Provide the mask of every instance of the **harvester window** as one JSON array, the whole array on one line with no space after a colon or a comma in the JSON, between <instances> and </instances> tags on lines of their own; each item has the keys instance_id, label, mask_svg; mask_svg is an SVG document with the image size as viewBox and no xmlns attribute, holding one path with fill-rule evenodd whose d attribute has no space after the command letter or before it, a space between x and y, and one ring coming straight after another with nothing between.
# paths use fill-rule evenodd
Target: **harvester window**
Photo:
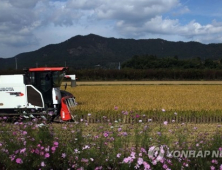
<instances>
[{"instance_id":1,"label":"harvester window","mask_svg":"<svg viewBox=\"0 0 222 170\"><path fill-rule=\"evenodd\" d=\"M53 72L53 86L56 87L60 87L64 77L64 73L59 71L55 71L57 72Z\"/></svg>"},{"instance_id":2,"label":"harvester window","mask_svg":"<svg viewBox=\"0 0 222 170\"><path fill-rule=\"evenodd\" d=\"M46 74L42 74L41 77L41 89L46 92L47 91L50 89L51 89L51 81L50 76L47 72Z\"/></svg>"},{"instance_id":3,"label":"harvester window","mask_svg":"<svg viewBox=\"0 0 222 170\"><path fill-rule=\"evenodd\" d=\"M33 84L34 86L35 82L35 73L34 72L30 72L30 78L31 84Z\"/></svg>"}]
</instances>

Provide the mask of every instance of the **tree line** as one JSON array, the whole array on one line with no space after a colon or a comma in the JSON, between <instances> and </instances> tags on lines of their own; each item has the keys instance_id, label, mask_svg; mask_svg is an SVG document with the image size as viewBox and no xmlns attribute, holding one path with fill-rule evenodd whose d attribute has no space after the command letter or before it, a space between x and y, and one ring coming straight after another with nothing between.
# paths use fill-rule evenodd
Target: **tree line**
<instances>
[{"instance_id":1,"label":"tree line","mask_svg":"<svg viewBox=\"0 0 222 170\"><path fill-rule=\"evenodd\" d=\"M221 69L222 67L222 60L215 60L215 61L209 58L203 60L199 57L188 59L179 59L178 56L170 57L158 58L158 57L154 55L150 55L138 56L136 55L131 58L131 59L127 61L122 64L122 68L142 69L157 69L161 68L176 69Z\"/></svg>"},{"instance_id":2,"label":"tree line","mask_svg":"<svg viewBox=\"0 0 222 170\"><path fill-rule=\"evenodd\" d=\"M127 68L119 70L117 69L82 69L76 70L72 69L67 72L67 74L75 74L78 79L76 80L79 81L89 81L104 80L108 81L119 80L222 80L222 70L220 69L125 69ZM23 70L0 70L0 75L20 74L24 74Z\"/></svg>"},{"instance_id":3,"label":"tree line","mask_svg":"<svg viewBox=\"0 0 222 170\"><path fill-rule=\"evenodd\" d=\"M222 60L215 61L210 59L201 60L200 58L183 59L179 59L177 56L171 57L158 58L157 56L153 55L147 55L139 56L135 55L129 60L121 64L121 69L107 69L103 68L85 69L80 69L70 68L67 74L75 74L80 81L108 80L169 80L222 80ZM0 70L0 75L15 74L22 74L25 72L22 70L15 70L10 69L6 70Z\"/></svg>"}]
</instances>

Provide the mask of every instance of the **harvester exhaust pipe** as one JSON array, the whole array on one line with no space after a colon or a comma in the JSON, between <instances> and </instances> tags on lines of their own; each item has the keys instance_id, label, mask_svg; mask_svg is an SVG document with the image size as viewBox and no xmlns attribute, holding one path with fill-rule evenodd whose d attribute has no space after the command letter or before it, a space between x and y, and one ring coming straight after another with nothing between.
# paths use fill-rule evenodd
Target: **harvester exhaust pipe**
<instances>
[{"instance_id":1,"label":"harvester exhaust pipe","mask_svg":"<svg viewBox=\"0 0 222 170\"><path fill-rule=\"evenodd\" d=\"M71 78L71 87L76 87L76 80L72 80Z\"/></svg>"},{"instance_id":2,"label":"harvester exhaust pipe","mask_svg":"<svg viewBox=\"0 0 222 170\"><path fill-rule=\"evenodd\" d=\"M71 78L71 87L76 87L76 75L65 75L66 78Z\"/></svg>"}]
</instances>

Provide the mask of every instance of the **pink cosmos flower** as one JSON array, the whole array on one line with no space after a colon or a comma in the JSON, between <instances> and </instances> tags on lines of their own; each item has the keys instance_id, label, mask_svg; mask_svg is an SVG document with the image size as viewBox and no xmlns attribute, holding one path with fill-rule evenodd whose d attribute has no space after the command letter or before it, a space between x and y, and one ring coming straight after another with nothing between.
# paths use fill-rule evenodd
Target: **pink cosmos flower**
<instances>
[{"instance_id":1,"label":"pink cosmos flower","mask_svg":"<svg viewBox=\"0 0 222 170\"><path fill-rule=\"evenodd\" d=\"M35 153L38 154L39 154L39 150L37 149L35 149Z\"/></svg>"},{"instance_id":2,"label":"pink cosmos flower","mask_svg":"<svg viewBox=\"0 0 222 170\"><path fill-rule=\"evenodd\" d=\"M128 158L124 158L123 162L125 163L129 163L133 162L133 161L132 157L126 157Z\"/></svg>"},{"instance_id":3,"label":"pink cosmos flower","mask_svg":"<svg viewBox=\"0 0 222 170\"><path fill-rule=\"evenodd\" d=\"M215 159L214 158L211 162L215 164L218 164L218 161Z\"/></svg>"},{"instance_id":4,"label":"pink cosmos flower","mask_svg":"<svg viewBox=\"0 0 222 170\"><path fill-rule=\"evenodd\" d=\"M137 114L136 113L136 118L139 118L141 116Z\"/></svg>"},{"instance_id":5,"label":"pink cosmos flower","mask_svg":"<svg viewBox=\"0 0 222 170\"><path fill-rule=\"evenodd\" d=\"M62 158L65 158L66 156L66 154L64 153L62 153Z\"/></svg>"},{"instance_id":6,"label":"pink cosmos flower","mask_svg":"<svg viewBox=\"0 0 222 170\"><path fill-rule=\"evenodd\" d=\"M83 159L82 157L81 162L88 163L89 160L84 158Z\"/></svg>"},{"instance_id":7,"label":"pink cosmos flower","mask_svg":"<svg viewBox=\"0 0 222 170\"><path fill-rule=\"evenodd\" d=\"M54 146L56 146L56 148L59 144L56 140L54 143Z\"/></svg>"},{"instance_id":8,"label":"pink cosmos flower","mask_svg":"<svg viewBox=\"0 0 222 170\"><path fill-rule=\"evenodd\" d=\"M84 167L81 167L76 170L84 170Z\"/></svg>"},{"instance_id":9,"label":"pink cosmos flower","mask_svg":"<svg viewBox=\"0 0 222 170\"><path fill-rule=\"evenodd\" d=\"M45 158L49 158L50 156L49 152L48 154L47 152L45 155Z\"/></svg>"},{"instance_id":10,"label":"pink cosmos flower","mask_svg":"<svg viewBox=\"0 0 222 170\"><path fill-rule=\"evenodd\" d=\"M54 153L56 149L54 146L52 147L51 148L52 152Z\"/></svg>"},{"instance_id":11,"label":"pink cosmos flower","mask_svg":"<svg viewBox=\"0 0 222 170\"><path fill-rule=\"evenodd\" d=\"M144 164L143 163L143 158L138 158L137 163L140 165Z\"/></svg>"},{"instance_id":12,"label":"pink cosmos flower","mask_svg":"<svg viewBox=\"0 0 222 170\"><path fill-rule=\"evenodd\" d=\"M43 167L46 166L43 160L41 163L42 168Z\"/></svg>"},{"instance_id":13,"label":"pink cosmos flower","mask_svg":"<svg viewBox=\"0 0 222 170\"><path fill-rule=\"evenodd\" d=\"M168 167L165 163L163 166L164 169L167 169Z\"/></svg>"},{"instance_id":14,"label":"pink cosmos flower","mask_svg":"<svg viewBox=\"0 0 222 170\"><path fill-rule=\"evenodd\" d=\"M24 163L23 162L21 158L17 158L16 161L16 163L20 164Z\"/></svg>"},{"instance_id":15,"label":"pink cosmos flower","mask_svg":"<svg viewBox=\"0 0 222 170\"><path fill-rule=\"evenodd\" d=\"M156 159L155 161L154 159L152 162L153 165L156 165L157 163Z\"/></svg>"},{"instance_id":16,"label":"pink cosmos flower","mask_svg":"<svg viewBox=\"0 0 222 170\"><path fill-rule=\"evenodd\" d=\"M119 133L122 129L123 128L118 128Z\"/></svg>"},{"instance_id":17,"label":"pink cosmos flower","mask_svg":"<svg viewBox=\"0 0 222 170\"><path fill-rule=\"evenodd\" d=\"M49 146L45 148L45 152L49 152L50 146Z\"/></svg>"},{"instance_id":18,"label":"pink cosmos flower","mask_svg":"<svg viewBox=\"0 0 222 170\"><path fill-rule=\"evenodd\" d=\"M110 141L114 141L115 140L112 136L110 139Z\"/></svg>"},{"instance_id":19,"label":"pink cosmos flower","mask_svg":"<svg viewBox=\"0 0 222 170\"><path fill-rule=\"evenodd\" d=\"M122 112L124 115L128 115L129 114L128 111L124 111Z\"/></svg>"},{"instance_id":20,"label":"pink cosmos flower","mask_svg":"<svg viewBox=\"0 0 222 170\"><path fill-rule=\"evenodd\" d=\"M161 133L161 132L157 132L157 133L160 137Z\"/></svg>"},{"instance_id":21,"label":"pink cosmos flower","mask_svg":"<svg viewBox=\"0 0 222 170\"><path fill-rule=\"evenodd\" d=\"M10 155L9 157L11 160L12 162L15 158L15 155Z\"/></svg>"},{"instance_id":22,"label":"pink cosmos flower","mask_svg":"<svg viewBox=\"0 0 222 170\"><path fill-rule=\"evenodd\" d=\"M25 131L23 131L22 134L25 135L28 133Z\"/></svg>"},{"instance_id":23,"label":"pink cosmos flower","mask_svg":"<svg viewBox=\"0 0 222 170\"><path fill-rule=\"evenodd\" d=\"M106 132L103 133L104 137L108 137L110 135Z\"/></svg>"},{"instance_id":24,"label":"pink cosmos flower","mask_svg":"<svg viewBox=\"0 0 222 170\"><path fill-rule=\"evenodd\" d=\"M76 153L79 153L78 149L74 149L75 154Z\"/></svg>"},{"instance_id":25,"label":"pink cosmos flower","mask_svg":"<svg viewBox=\"0 0 222 170\"><path fill-rule=\"evenodd\" d=\"M121 155L121 153L118 153L117 156L119 159Z\"/></svg>"},{"instance_id":26,"label":"pink cosmos flower","mask_svg":"<svg viewBox=\"0 0 222 170\"><path fill-rule=\"evenodd\" d=\"M168 123L168 121L164 121L164 125L167 125Z\"/></svg>"},{"instance_id":27,"label":"pink cosmos flower","mask_svg":"<svg viewBox=\"0 0 222 170\"><path fill-rule=\"evenodd\" d=\"M90 149L90 146L89 145L85 145L83 148L83 150L88 149Z\"/></svg>"},{"instance_id":28,"label":"pink cosmos flower","mask_svg":"<svg viewBox=\"0 0 222 170\"><path fill-rule=\"evenodd\" d=\"M26 150L26 148L24 148L20 150L20 153L24 153Z\"/></svg>"},{"instance_id":29,"label":"pink cosmos flower","mask_svg":"<svg viewBox=\"0 0 222 170\"><path fill-rule=\"evenodd\" d=\"M210 170L215 170L215 167L213 166L209 167L212 169Z\"/></svg>"},{"instance_id":30,"label":"pink cosmos flower","mask_svg":"<svg viewBox=\"0 0 222 170\"><path fill-rule=\"evenodd\" d=\"M128 135L127 132L123 132L122 134L123 136L127 136Z\"/></svg>"},{"instance_id":31,"label":"pink cosmos flower","mask_svg":"<svg viewBox=\"0 0 222 170\"><path fill-rule=\"evenodd\" d=\"M147 149L141 148L141 152L146 153L147 153L146 150Z\"/></svg>"},{"instance_id":32,"label":"pink cosmos flower","mask_svg":"<svg viewBox=\"0 0 222 170\"><path fill-rule=\"evenodd\" d=\"M146 162L144 160L143 164L144 166L144 170L149 170L150 169L150 165Z\"/></svg>"},{"instance_id":33,"label":"pink cosmos flower","mask_svg":"<svg viewBox=\"0 0 222 170\"><path fill-rule=\"evenodd\" d=\"M17 154L21 151L19 150L17 150L13 153ZM2 149L6 152L8 150Z\"/></svg>"}]
</instances>

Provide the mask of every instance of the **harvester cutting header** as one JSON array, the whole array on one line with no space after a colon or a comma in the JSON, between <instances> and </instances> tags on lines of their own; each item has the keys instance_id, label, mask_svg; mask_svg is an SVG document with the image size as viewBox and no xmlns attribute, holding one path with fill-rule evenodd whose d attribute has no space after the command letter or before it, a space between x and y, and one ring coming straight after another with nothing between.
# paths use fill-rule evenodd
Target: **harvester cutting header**
<instances>
[{"instance_id":1,"label":"harvester cutting header","mask_svg":"<svg viewBox=\"0 0 222 170\"><path fill-rule=\"evenodd\" d=\"M25 74L15 75L0 75L0 115L18 115L24 112L29 113L33 115L51 115L52 119L56 119L66 121L73 119L71 113L72 110L75 105L75 97L70 93L66 91L60 89L60 87L64 77L71 78L71 85L72 87L76 85L76 79L75 75L65 75L68 67L42 67L40 68L34 68L24 69Z\"/></svg>"}]
</instances>

